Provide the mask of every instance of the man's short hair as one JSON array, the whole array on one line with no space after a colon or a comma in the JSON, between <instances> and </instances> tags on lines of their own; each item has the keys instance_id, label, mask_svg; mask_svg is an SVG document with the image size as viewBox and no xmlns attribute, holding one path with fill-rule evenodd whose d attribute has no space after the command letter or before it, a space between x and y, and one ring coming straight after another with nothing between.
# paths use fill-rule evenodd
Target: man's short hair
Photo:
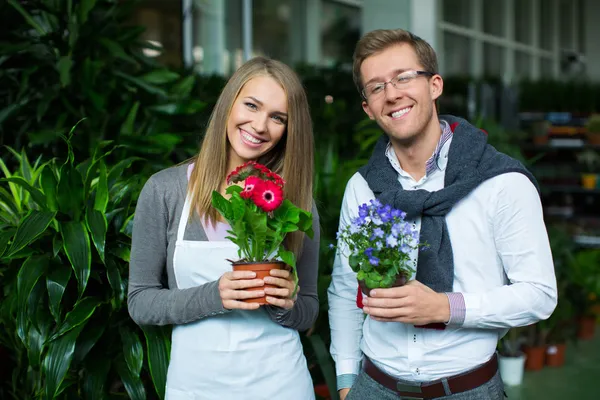
<instances>
[{"instance_id":1,"label":"man's short hair","mask_svg":"<svg viewBox=\"0 0 600 400\"><path fill-rule=\"evenodd\" d=\"M394 45L406 43L412 46L423 69L434 74L438 74L438 63L436 53L429 43L408 31L401 29L379 29L367 33L359 40L356 46L353 57L353 80L360 94L363 88L360 71L361 66L365 59Z\"/></svg>"}]
</instances>

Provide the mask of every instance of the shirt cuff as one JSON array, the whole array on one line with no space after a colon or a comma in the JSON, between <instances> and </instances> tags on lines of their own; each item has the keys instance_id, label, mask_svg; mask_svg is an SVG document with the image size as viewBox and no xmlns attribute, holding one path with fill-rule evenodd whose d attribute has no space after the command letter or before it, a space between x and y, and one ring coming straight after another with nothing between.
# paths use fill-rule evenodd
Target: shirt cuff
<instances>
[{"instance_id":1,"label":"shirt cuff","mask_svg":"<svg viewBox=\"0 0 600 400\"><path fill-rule=\"evenodd\" d=\"M466 313L466 309L464 297L462 293L445 293L448 297L450 308L450 317L448 322L446 322L446 325L453 326L461 326L464 324Z\"/></svg>"},{"instance_id":2,"label":"shirt cuff","mask_svg":"<svg viewBox=\"0 0 600 400\"><path fill-rule=\"evenodd\" d=\"M357 375L355 374L345 374L337 376L337 389L339 390L347 388L351 388L353 384L357 377Z\"/></svg>"}]
</instances>

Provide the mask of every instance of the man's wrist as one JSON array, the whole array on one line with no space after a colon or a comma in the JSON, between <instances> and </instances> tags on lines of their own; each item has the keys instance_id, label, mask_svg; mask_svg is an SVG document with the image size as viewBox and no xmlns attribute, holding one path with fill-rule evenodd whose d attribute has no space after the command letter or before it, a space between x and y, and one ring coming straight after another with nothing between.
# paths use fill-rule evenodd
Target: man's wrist
<instances>
[{"instance_id":1,"label":"man's wrist","mask_svg":"<svg viewBox=\"0 0 600 400\"><path fill-rule=\"evenodd\" d=\"M449 315L447 321L443 322L447 325L454 326L462 326L464 323L466 315L466 309L464 297L462 293L454 292L445 293L448 302L449 308Z\"/></svg>"},{"instance_id":2,"label":"man's wrist","mask_svg":"<svg viewBox=\"0 0 600 400\"><path fill-rule=\"evenodd\" d=\"M337 377L337 387L338 391L343 389L347 389L351 388L353 384L357 377L357 375L355 374L343 374L338 376Z\"/></svg>"}]
</instances>

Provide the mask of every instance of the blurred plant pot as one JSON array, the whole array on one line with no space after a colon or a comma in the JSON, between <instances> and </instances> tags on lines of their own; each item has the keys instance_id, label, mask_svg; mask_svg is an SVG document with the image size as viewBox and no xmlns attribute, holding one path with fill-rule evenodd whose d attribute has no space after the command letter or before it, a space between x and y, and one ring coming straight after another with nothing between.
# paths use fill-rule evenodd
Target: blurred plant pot
<instances>
[{"instance_id":1,"label":"blurred plant pot","mask_svg":"<svg viewBox=\"0 0 600 400\"><path fill-rule=\"evenodd\" d=\"M588 144L595 145L600 145L600 132L587 132L586 135L586 139L588 143Z\"/></svg>"},{"instance_id":2,"label":"blurred plant pot","mask_svg":"<svg viewBox=\"0 0 600 400\"><path fill-rule=\"evenodd\" d=\"M536 346L532 347L528 346L524 347L524 351L526 358L525 369L535 371L543 369L545 362L546 346Z\"/></svg>"},{"instance_id":3,"label":"blurred plant pot","mask_svg":"<svg viewBox=\"0 0 600 400\"><path fill-rule=\"evenodd\" d=\"M582 186L586 189L592 189L596 188L597 178L597 174L587 173L581 175L581 180Z\"/></svg>"},{"instance_id":4,"label":"blurred plant pot","mask_svg":"<svg viewBox=\"0 0 600 400\"><path fill-rule=\"evenodd\" d=\"M405 285L408 280L407 279L404 275L398 275L395 281L392 285L392 287L397 287ZM359 285L361 289L361 290L365 295L370 296L370 292L376 288L370 289L368 288L366 284L363 280L358 280Z\"/></svg>"},{"instance_id":5,"label":"blurred plant pot","mask_svg":"<svg viewBox=\"0 0 600 400\"><path fill-rule=\"evenodd\" d=\"M551 345L548 346L546 352L546 365L553 367L559 367L564 365L565 360L566 344L562 342L561 344Z\"/></svg>"},{"instance_id":6,"label":"blurred plant pot","mask_svg":"<svg viewBox=\"0 0 600 400\"><path fill-rule=\"evenodd\" d=\"M578 323L578 331L577 335L579 339L588 340L593 338L595 333L596 323L596 318L592 316L584 316L579 318Z\"/></svg>"},{"instance_id":7,"label":"blurred plant pot","mask_svg":"<svg viewBox=\"0 0 600 400\"><path fill-rule=\"evenodd\" d=\"M252 271L256 273L256 279L263 279L270 275L270 271L274 269L288 269L287 265L283 262L279 261L271 262L273 261L267 261L263 262L231 262L234 271ZM257 303L263 305L269 304L266 300L266 296L243 300L244 302L251 303ZM276 286L265 284L263 287L249 288L248 291L262 290L268 287L272 288Z\"/></svg>"},{"instance_id":8,"label":"blurred plant pot","mask_svg":"<svg viewBox=\"0 0 600 400\"><path fill-rule=\"evenodd\" d=\"M512 386L520 385L522 383L524 371L524 368L527 356L523 353L515 357L510 357L501 355L500 354L498 358L499 362L499 368L502 380L505 385Z\"/></svg>"}]
</instances>

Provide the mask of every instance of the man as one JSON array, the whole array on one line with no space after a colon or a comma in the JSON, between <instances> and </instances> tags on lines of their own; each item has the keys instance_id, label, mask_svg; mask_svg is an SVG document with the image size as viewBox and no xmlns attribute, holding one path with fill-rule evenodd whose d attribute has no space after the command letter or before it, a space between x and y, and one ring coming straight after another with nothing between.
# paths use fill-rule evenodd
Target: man
<instances>
[{"instance_id":1,"label":"man","mask_svg":"<svg viewBox=\"0 0 600 400\"><path fill-rule=\"evenodd\" d=\"M332 339L331 352L336 364L340 397L347 400L430 398L496 400L504 397L495 352L497 342L509 328L532 324L551 315L557 303L556 279L538 191L534 178L520 163L488 146L486 134L460 118L437 115L436 100L443 92L443 79L438 73L436 53L427 42L405 30L377 30L367 34L358 42L354 55L353 75L366 113L386 133L378 142L369 163L349 180L342 205L340 230L358 216L358 206L375 198L407 213L407 218L430 248L412 251L411 260L417 272L405 286L372 290L370 297L362 296L362 310L358 307L356 274L349 267L347 255L337 253L331 283L328 291Z\"/></svg>"}]
</instances>

